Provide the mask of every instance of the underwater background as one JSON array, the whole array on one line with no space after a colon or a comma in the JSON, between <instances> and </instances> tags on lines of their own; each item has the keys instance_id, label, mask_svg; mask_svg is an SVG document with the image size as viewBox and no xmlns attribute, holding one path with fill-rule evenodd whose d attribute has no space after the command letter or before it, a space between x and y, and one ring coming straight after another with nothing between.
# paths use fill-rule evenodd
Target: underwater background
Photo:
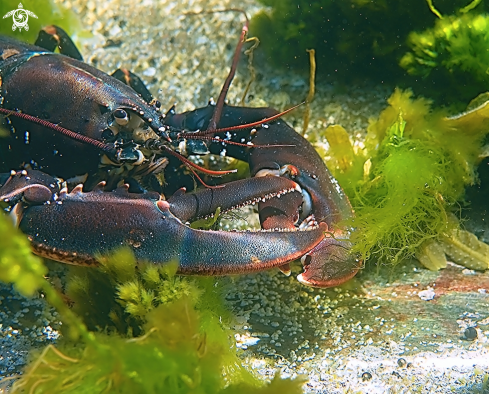
<instances>
[{"instance_id":1,"label":"underwater background","mask_svg":"<svg viewBox=\"0 0 489 394\"><path fill-rule=\"evenodd\" d=\"M307 1L271 0L189 1L141 0L67 1L25 0L22 6L36 13L28 32L15 32L16 37L33 43L41 25L60 24L74 38L86 62L108 73L122 66L138 74L166 109L176 102L178 113L205 105L221 91L244 20L240 13L210 11L240 8L251 18L249 37L257 36L260 42L251 59L243 54L228 97L228 104L251 106L268 106L283 110L304 101L310 91L311 61L307 49L315 49L315 98L284 118L315 145L351 200L358 216L354 220L356 249L366 261L365 268L350 282L334 290L303 287L294 277L302 270L298 263L289 278L276 271L233 278L181 279L169 270L140 269L137 274L131 257L122 253L106 263L100 273L48 264L49 272L29 254L26 242L1 221L0 298L0 375L7 386L20 373L25 377L15 382L12 392L165 392L186 393L247 392L382 393L386 392L481 393L488 391L489 361L489 252L475 237L487 242L487 112L489 25L485 1L414 1L410 2L351 0ZM247 210L220 223L224 229L257 227L256 215ZM17 1L3 0L0 9L2 15L18 6ZM0 32L12 34L11 19L0 19ZM62 291L71 304L68 309L54 289ZM253 74L251 88L242 97Z\"/></svg>"}]
</instances>

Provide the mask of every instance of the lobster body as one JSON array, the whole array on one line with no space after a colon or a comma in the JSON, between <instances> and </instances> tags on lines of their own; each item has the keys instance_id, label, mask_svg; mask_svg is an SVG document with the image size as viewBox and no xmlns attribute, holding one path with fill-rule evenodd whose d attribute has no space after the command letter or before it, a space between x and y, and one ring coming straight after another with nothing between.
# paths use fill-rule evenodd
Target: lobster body
<instances>
[{"instance_id":1,"label":"lobster body","mask_svg":"<svg viewBox=\"0 0 489 394\"><path fill-rule=\"evenodd\" d=\"M18 110L58 125L95 140L103 140L103 134L113 122L113 114L116 109L123 109L133 112L156 131L164 125L160 122L161 116L154 106L148 104L132 88L118 80L83 62L63 55L54 53L33 45L25 44L5 36L0 36L0 75L2 82L0 89L1 107ZM100 162L100 150L89 144L68 138L49 128L20 119L10 119L10 137L0 145L0 171L6 171L30 163L40 170L66 179L88 172L95 172Z\"/></svg>"},{"instance_id":2,"label":"lobster body","mask_svg":"<svg viewBox=\"0 0 489 394\"><path fill-rule=\"evenodd\" d=\"M172 260L178 262L180 274L231 274L257 271L277 267L289 273L288 262L302 257L305 272L297 278L307 285L323 287L336 285L352 277L358 271L359 261L349 251L351 247L346 229L340 223L353 214L348 200L313 147L276 115L278 111L268 108L248 108L223 105L219 108L213 105L180 114L170 110L165 117L159 114L157 102L148 94L137 92L119 80L75 59L2 37L0 41L1 111L7 115L10 134L0 141L0 172L23 168L27 163L35 169L13 173L0 188L0 199L8 201L20 228L29 238L35 253L62 262L85 265L97 264L96 256L125 245L131 247L138 260L162 264ZM108 187L105 177L98 178L99 184L84 191L81 185L70 191L58 188L55 176L67 178L96 172L105 156L106 173L119 172L121 180L128 181L135 166L150 174L169 162L167 156L178 157L189 165L188 160L173 151L184 143L188 154L212 153L231 156L249 163L252 178L220 184L218 188L198 188L191 193L185 192L185 181L170 160L164 178L172 183L166 190L176 191L166 200L157 192L129 193L129 185ZM266 232L226 232L193 230L185 222L214 214L218 208L223 211L258 202L261 225ZM209 143L189 143L185 138L202 135L201 130L220 137ZM69 130L71 134L61 134L52 124ZM30 115L25 119L14 110ZM215 114L218 109L221 113L217 120Z\"/></svg>"}]
</instances>

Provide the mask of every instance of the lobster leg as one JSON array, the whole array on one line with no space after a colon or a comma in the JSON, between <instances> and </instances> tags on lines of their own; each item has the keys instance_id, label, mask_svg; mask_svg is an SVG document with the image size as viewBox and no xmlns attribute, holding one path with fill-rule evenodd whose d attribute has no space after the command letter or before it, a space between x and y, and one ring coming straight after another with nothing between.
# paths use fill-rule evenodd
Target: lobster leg
<instances>
[{"instance_id":1,"label":"lobster leg","mask_svg":"<svg viewBox=\"0 0 489 394\"><path fill-rule=\"evenodd\" d=\"M217 154L226 154L248 162L251 174L256 177L271 175L289 178L298 183L302 190L301 213L302 218L313 215L317 221L326 225L328 229L322 240L313 250L303 250L303 258L304 272L297 278L304 284L317 287L326 287L338 285L353 277L357 272L361 263L356 257L349 252L351 245L348 239L348 229L341 226L343 220L347 219L354 214L347 198L311 144L296 132L282 120L276 120L260 127L225 131L225 137L209 147L211 152ZM260 220L264 229L273 229L277 228L290 229L296 228L299 211L288 201L289 195L282 198L274 198L259 204ZM222 129L254 122L276 115L278 111L268 108L249 108L224 106L218 127ZM170 114L165 121L170 126L187 130L205 130L213 113L213 106L207 107L180 114ZM227 144L226 140L257 146L248 148Z\"/></svg>"},{"instance_id":2,"label":"lobster leg","mask_svg":"<svg viewBox=\"0 0 489 394\"><path fill-rule=\"evenodd\" d=\"M146 102L150 103L153 99L152 95L147 88L144 83L137 75L133 73L129 70L119 68L110 75L115 78L129 86L135 90Z\"/></svg>"},{"instance_id":3,"label":"lobster leg","mask_svg":"<svg viewBox=\"0 0 489 394\"><path fill-rule=\"evenodd\" d=\"M44 48L50 52L54 52L57 47L60 53L67 56L77 60L83 61L82 56L78 49L72 40L69 36L64 30L57 26L51 25L43 28L39 33L35 45Z\"/></svg>"},{"instance_id":4,"label":"lobster leg","mask_svg":"<svg viewBox=\"0 0 489 394\"><path fill-rule=\"evenodd\" d=\"M71 192L45 193L52 181L41 177L37 171L25 171L11 177L0 190L0 199L18 199L22 196L30 195L29 202L23 210L15 209L20 229L27 235L36 254L62 262L80 265L97 265L96 255L109 253L116 248L127 245L133 250L138 261L148 261L156 264L177 261L179 266L178 272L184 274L215 275L238 274L263 270L278 266L303 255L303 250L310 250L320 242L326 229L325 224L311 227L304 231L236 232L202 231L188 228L171 211L172 205L186 202L182 197L175 197L172 203L156 199L157 193L139 194L128 193L124 187L111 192L103 192L100 187L89 193L83 193L80 185ZM287 193L297 194L295 182L266 177L255 181L254 186L271 198L275 195ZM224 196L242 189L242 181L213 191L214 199L223 200ZM208 208L194 210L190 216L205 214ZM227 205L235 205L237 201L230 199ZM193 199L199 201L201 191Z\"/></svg>"}]
</instances>

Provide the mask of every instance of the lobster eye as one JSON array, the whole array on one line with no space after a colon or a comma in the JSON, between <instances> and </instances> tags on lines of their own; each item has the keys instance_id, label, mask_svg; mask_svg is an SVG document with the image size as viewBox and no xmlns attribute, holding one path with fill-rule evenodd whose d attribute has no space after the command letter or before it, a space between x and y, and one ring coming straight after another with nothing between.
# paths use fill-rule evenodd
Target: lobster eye
<instances>
[{"instance_id":1,"label":"lobster eye","mask_svg":"<svg viewBox=\"0 0 489 394\"><path fill-rule=\"evenodd\" d=\"M121 126L126 126L129 121L129 115L125 110L121 109L116 109L113 114L115 119L116 123Z\"/></svg>"}]
</instances>

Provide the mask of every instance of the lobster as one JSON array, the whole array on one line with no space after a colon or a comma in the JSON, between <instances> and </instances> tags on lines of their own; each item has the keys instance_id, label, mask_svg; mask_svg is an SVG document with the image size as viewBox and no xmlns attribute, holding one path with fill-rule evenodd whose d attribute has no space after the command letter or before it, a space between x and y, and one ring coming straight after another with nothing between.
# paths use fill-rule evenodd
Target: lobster
<instances>
[{"instance_id":1,"label":"lobster","mask_svg":"<svg viewBox=\"0 0 489 394\"><path fill-rule=\"evenodd\" d=\"M34 253L64 263L90 266L98 264L97 257L124 245L132 248L137 260L161 264L177 260L179 273L189 275L224 275L248 273L277 267L286 274L290 274L289 262L301 258L304 270L297 279L306 285L317 287L335 286L353 277L358 272L360 261L350 252L349 229L342 223L353 214L347 198L312 145L281 119L282 114L270 108L252 108L229 106L223 102L233 76L246 29L243 29L230 72L216 104L178 114L173 106L165 115L160 112L161 107L137 76L122 68L109 75L85 63L69 36L61 28L50 26L41 31L34 46L0 35L0 109L8 133L0 141L0 199L8 203L8 210L23 233L27 235ZM220 231L191 229L189 222L257 202L262 231ZM214 171L199 166L188 159L189 155L210 154L231 156L248 163L251 177L210 186L196 172L223 177L233 171ZM203 185L195 188L195 178Z\"/></svg>"}]
</instances>

